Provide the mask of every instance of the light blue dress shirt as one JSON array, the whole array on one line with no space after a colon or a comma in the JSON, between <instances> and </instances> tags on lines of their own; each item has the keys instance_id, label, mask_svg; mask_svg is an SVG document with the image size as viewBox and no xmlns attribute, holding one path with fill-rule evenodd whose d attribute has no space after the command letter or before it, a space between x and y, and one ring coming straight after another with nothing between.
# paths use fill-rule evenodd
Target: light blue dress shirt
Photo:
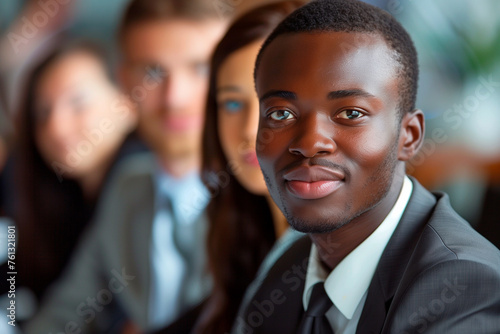
<instances>
[{"instance_id":1,"label":"light blue dress shirt","mask_svg":"<svg viewBox=\"0 0 500 334\"><path fill-rule=\"evenodd\" d=\"M156 211L153 223L152 234L151 257L152 264L149 319L152 328L161 328L172 322L186 310L202 301L209 294L211 286L211 280L206 269L206 253L205 249L208 224L204 216L204 211L210 199L210 194L203 184L197 171L190 173L179 179L158 170L155 176L156 186Z\"/></svg>"}]
</instances>

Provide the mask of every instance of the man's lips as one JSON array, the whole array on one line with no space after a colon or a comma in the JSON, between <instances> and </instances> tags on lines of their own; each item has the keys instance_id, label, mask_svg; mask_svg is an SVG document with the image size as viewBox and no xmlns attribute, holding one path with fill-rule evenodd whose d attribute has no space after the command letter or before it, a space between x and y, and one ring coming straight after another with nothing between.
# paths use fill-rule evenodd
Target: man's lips
<instances>
[{"instance_id":1,"label":"man's lips","mask_svg":"<svg viewBox=\"0 0 500 334\"><path fill-rule=\"evenodd\" d=\"M321 166L298 166L284 173L285 185L288 191L295 197L302 199L317 199L325 197L337 190L342 184L345 178L344 174L340 171Z\"/></svg>"},{"instance_id":2,"label":"man's lips","mask_svg":"<svg viewBox=\"0 0 500 334\"><path fill-rule=\"evenodd\" d=\"M164 121L164 125L167 130L177 132L187 131L201 127L203 120L202 116L196 115L184 115L180 116L173 116L167 117Z\"/></svg>"}]
</instances>

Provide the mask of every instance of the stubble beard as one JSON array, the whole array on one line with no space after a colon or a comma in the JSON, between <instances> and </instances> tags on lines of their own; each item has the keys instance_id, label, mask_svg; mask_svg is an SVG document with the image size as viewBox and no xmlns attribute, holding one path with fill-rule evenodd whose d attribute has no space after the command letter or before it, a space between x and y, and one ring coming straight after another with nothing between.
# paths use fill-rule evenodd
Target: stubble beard
<instances>
[{"instance_id":1,"label":"stubble beard","mask_svg":"<svg viewBox=\"0 0 500 334\"><path fill-rule=\"evenodd\" d=\"M350 216L346 216L340 213L335 217L326 217L322 220L313 222L309 220L299 218L294 216L287 210L286 201L280 188L272 183L271 178L262 170L266 184L271 196L286 218L291 227L299 232L308 233L328 233L337 230L375 208L388 194L392 186L396 167L398 163L397 156L397 142L384 160L370 178L365 183L364 188L368 187L371 183L379 183L384 186L380 188L378 192L373 193L367 204L357 212ZM346 204L343 212L349 212L352 208L354 199L350 199Z\"/></svg>"}]
</instances>

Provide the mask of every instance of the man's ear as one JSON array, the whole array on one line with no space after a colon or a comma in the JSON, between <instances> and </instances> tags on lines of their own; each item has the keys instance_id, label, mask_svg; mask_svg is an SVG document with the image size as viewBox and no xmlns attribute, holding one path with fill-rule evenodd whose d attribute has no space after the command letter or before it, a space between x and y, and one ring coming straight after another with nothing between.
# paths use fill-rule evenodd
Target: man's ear
<instances>
[{"instance_id":1,"label":"man's ear","mask_svg":"<svg viewBox=\"0 0 500 334\"><path fill-rule=\"evenodd\" d=\"M401 121L401 128L399 140L398 159L401 161L407 161L411 159L419 150L423 143L425 132L425 125L424 114L419 108L413 111L404 115Z\"/></svg>"}]
</instances>

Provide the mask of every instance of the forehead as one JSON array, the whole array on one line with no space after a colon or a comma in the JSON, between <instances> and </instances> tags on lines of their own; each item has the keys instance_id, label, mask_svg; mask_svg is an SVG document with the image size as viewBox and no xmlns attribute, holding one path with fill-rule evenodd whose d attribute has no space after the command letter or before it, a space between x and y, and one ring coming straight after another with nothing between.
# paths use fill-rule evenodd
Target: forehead
<instances>
[{"instance_id":1,"label":"forehead","mask_svg":"<svg viewBox=\"0 0 500 334\"><path fill-rule=\"evenodd\" d=\"M399 64L396 60L394 51L388 47L386 42L380 35L374 34L347 32L320 32L316 33L297 33L281 35L271 42L264 51L256 75L256 87L259 96L273 89L279 90L284 89L304 94L317 92L319 83L325 91L357 88L365 90L375 96L388 93L388 90L395 90L397 86Z\"/></svg>"},{"instance_id":2,"label":"forehead","mask_svg":"<svg viewBox=\"0 0 500 334\"><path fill-rule=\"evenodd\" d=\"M106 76L104 64L93 55L83 51L78 51L63 56L62 58L57 60L43 71L37 83L37 92L41 94L49 92L57 92L64 89L87 84L94 84L109 81Z\"/></svg>"},{"instance_id":3,"label":"forehead","mask_svg":"<svg viewBox=\"0 0 500 334\"><path fill-rule=\"evenodd\" d=\"M164 20L136 23L128 28L123 40L123 49L125 57L130 61L170 61L174 62L183 60L209 57L212 49L223 33L225 25L221 20L213 20L199 21L183 19L176 19L174 20Z\"/></svg>"},{"instance_id":4,"label":"forehead","mask_svg":"<svg viewBox=\"0 0 500 334\"><path fill-rule=\"evenodd\" d=\"M226 84L237 83L243 79L249 83L253 91L254 86L253 79L253 69L256 57L263 42L263 40L258 40L247 45L233 52L226 57L220 66L217 72L217 85L220 86Z\"/></svg>"}]
</instances>

